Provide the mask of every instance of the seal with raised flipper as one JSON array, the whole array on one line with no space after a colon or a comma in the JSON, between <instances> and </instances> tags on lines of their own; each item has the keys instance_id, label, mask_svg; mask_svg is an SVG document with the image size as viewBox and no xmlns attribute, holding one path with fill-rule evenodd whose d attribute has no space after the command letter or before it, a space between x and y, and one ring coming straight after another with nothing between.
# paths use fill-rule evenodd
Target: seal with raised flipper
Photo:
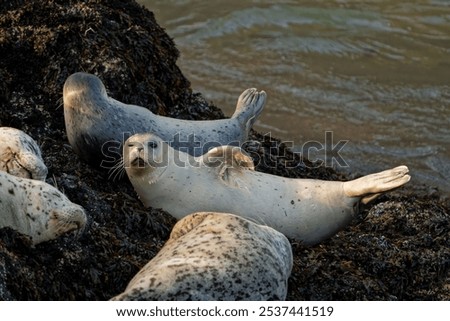
<instances>
[{"instance_id":1,"label":"seal with raised flipper","mask_svg":"<svg viewBox=\"0 0 450 321\"><path fill-rule=\"evenodd\" d=\"M258 116L262 111L266 101L266 93L252 88L245 90L239 97L235 113L229 119L194 121L178 119L156 115L144 107L125 104L108 96L104 85L98 77L92 74L82 72L78 72L69 76L65 82L63 92L65 126L69 142L76 153L83 159L89 163L106 168L112 168L121 157L123 143L131 134L146 132L156 133L176 149L185 151L192 155L198 156L203 154L213 147L224 145L237 145L245 141L252 126Z\"/></svg>"},{"instance_id":2,"label":"seal with raised flipper","mask_svg":"<svg viewBox=\"0 0 450 321\"><path fill-rule=\"evenodd\" d=\"M407 166L401 166L346 182L309 179L294 179L281 177L255 171L252 160L240 147L226 146L216 147L198 158L173 149L158 136L148 133L132 135L124 144L124 164L127 175L144 205L164 209L178 219L196 211L212 211L233 213L271 227L283 233L288 237L299 240L308 245L316 244L333 235L346 226L358 212L360 203L366 204L381 194L404 185L410 180Z\"/></svg>"},{"instance_id":3,"label":"seal with raised flipper","mask_svg":"<svg viewBox=\"0 0 450 321\"><path fill-rule=\"evenodd\" d=\"M260 225L238 216L225 213L202 212L191 214L176 223L172 231L169 239L157 255L142 268L129 283L124 292L116 296L111 300L202 300L226 300L230 301L243 300L285 300L287 292L287 283L293 264L293 258L291 246L287 238L282 234L269 227Z\"/></svg>"},{"instance_id":4,"label":"seal with raised flipper","mask_svg":"<svg viewBox=\"0 0 450 321\"><path fill-rule=\"evenodd\" d=\"M30 178L44 181L47 175L48 170L42 158L41 151L37 143L27 134L19 129L8 127L0 127L0 170L8 173L17 177Z\"/></svg>"},{"instance_id":5,"label":"seal with raised flipper","mask_svg":"<svg viewBox=\"0 0 450 321\"><path fill-rule=\"evenodd\" d=\"M86 224L86 215L82 207L73 203L62 193L54 187L42 181L31 179L17 177L4 172L0 172L0 227L9 227L21 233L30 237L33 245L43 242L55 239L65 233L75 230L83 230Z\"/></svg>"}]
</instances>

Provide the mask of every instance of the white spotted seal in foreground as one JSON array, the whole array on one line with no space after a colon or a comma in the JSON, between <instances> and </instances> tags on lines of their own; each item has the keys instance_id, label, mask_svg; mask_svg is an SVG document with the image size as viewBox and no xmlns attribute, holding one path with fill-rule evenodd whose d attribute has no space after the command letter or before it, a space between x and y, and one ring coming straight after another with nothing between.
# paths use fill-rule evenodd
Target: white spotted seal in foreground
<instances>
[{"instance_id":1,"label":"white spotted seal in foreground","mask_svg":"<svg viewBox=\"0 0 450 321\"><path fill-rule=\"evenodd\" d=\"M33 245L54 239L67 232L78 229L83 230L86 223L86 216L82 207L73 203L62 193L52 186L42 181L16 177L5 172L0 172L0 227L10 227L15 230L30 237Z\"/></svg>"},{"instance_id":2,"label":"white spotted seal in foreground","mask_svg":"<svg viewBox=\"0 0 450 321\"><path fill-rule=\"evenodd\" d=\"M305 179L291 179L254 171L252 159L238 147L226 146L217 147L200 157L193 157L169 147L159 136L148 134L135 134L127 140L124 146L124 164L128 177L144 205L164 209L179 219L190 213L200 211L212 211L233 213L267 225L283 233L290 238L296 239L310 245L315 244L333 235L348 224L358 211L359 203L367 203L380 194L403 185L410 180L407 166L401 166L346 182Z\"/></svg>"},{"instance_id":3,"label":"white spotted seal in foreground","mask_svg":"<svg viewBox=\"0 0 450 321\"><path fill-rule=\"evenodd\" d=\"M293 261L292 250L289 242L285 236L271 228L256 224L239 216L223 213L207 213L203 212L190 215L177 222L172 231L169 239L157 255L142 268L130 282L123 293L111 300L264 300L285 300L287 292L287 282L291 272Z\"/></svg>"},{"instance_id":4,"label":"white spotted seal in foreground","mask_svg":"<svg viewBox=\"0 0 450 321\"><path fill-rule=\"evenodd\" d=\"M48 172L47 168L43 161L40 149L37 143L28 135L21 130L9 127L0 127L0 170L8 173L17 177L30 178L44 181Z\"/></svg>"},{"instance_id":5,"label":"white spotted seal in foreground","mask_svg":"<svg viewBox=\"0 0 450 321\"><path fill-rule=\"evenodd\" d=\"M68 139L75 152L87 162L106 168L111 168L121 157L123 143L131 134L146 132L156 133L175 148L184 150L193 155L201 155L212 147L223 145L237 145L245 141L252 126L258 116L262 111L266 101L266 95L264 91L259 92L254 88L245 90L240 96L237 103L236 111L230 119L203 121L191 121L172 118L156 115L146 108L134 105L127 105L108 96L104 84L97 76L82 72L78 72L68 77L64 85L63 94L65 123Z\"/></svg>"}]
</instances>

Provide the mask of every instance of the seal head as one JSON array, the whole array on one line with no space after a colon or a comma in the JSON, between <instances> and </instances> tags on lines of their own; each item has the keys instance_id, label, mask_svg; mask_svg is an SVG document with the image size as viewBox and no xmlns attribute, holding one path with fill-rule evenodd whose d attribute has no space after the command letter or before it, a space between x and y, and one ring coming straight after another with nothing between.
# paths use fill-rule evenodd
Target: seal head
<instances>
[{"instance_id":1,"label":"seal head","mask_svg":"<svg viewBox=\"0 0 450 321\"><path fill-rule=\"evenodd\" d=\"M64 234L74 230L83 231L86 225L87 218L84 209L80 206L71 202L65 195L52 186L44 182L30 179L16 177L0 171L0 227L10 227L30 237L33 245L54 239Z\"/></svg>"}]
</instances>

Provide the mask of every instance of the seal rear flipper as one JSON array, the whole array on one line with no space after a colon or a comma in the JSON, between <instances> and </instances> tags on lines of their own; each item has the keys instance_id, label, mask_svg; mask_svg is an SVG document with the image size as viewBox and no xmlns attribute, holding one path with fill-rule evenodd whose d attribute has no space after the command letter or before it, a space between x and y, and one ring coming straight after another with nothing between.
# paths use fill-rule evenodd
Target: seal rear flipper
<instances>
[{"instance_id":1,"label":"seal rear flipper","mask_svg":"<svg viewBox=\"0 0 450 321\"><path fill-rule=\"evenodd\" d=\"M256 88L247 89L239 96L235 112L234 113L231 118L238 119L241 125L246 130L247 134L251 128L259 115L262 111L265 105L267 94L263 91L258 92Z\"/></svg>"},{"instance_id":2,"label":"seal rear flipper","mask_svg":"<svg viewBox=\"0 0 450 321\"><path fill-rule=\"evenodd\" d=\"M235 146L221 146L212 149L202 157L202 163L208 167L215 167L217 171L219 178L227 184L231 186L240 187L240 181L238 178L243 169L254 170L254 164L252 158L244 151L240 148ZM239 175L232 175L233 172Z\"/></svg>"},{"instance_id":3,"label":"seal rear flipper","mask_svg":"<svg viewBox=\"0 0 450 321\"><path fill-rule=\"evenodd\" d=\"M383 194L381 193L378 193L374 194L370 194L366 196L365 196L361 199L361 203L365 205L370 203L376 199Z\"/></svg>"},{"instance_id":4,"label":"seal rear flipper","mask_svg":"<svg viewBox=\"0 0 450 321\"><path fill-rule=\"evenodd\" d=\"M346 195L350 197L360 197L362 203L366 204L373 200L384 192L387 192L402 186L408 182L410 178L408 167L404 166L398 166L398 167L373 174L367 175L351 181L344 182L344 190Z\"/></svg>"}]
</instances>

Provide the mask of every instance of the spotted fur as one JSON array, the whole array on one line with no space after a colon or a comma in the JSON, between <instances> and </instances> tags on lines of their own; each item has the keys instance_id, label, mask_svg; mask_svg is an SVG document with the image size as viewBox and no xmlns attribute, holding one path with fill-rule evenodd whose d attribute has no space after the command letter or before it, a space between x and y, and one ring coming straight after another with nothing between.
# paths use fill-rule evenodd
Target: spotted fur
<instances>
[{"instance_id":1,"label":"spotted fur","mask_svg":"<svg viewBox=\"0 0 450 321\"><path fill-rule=\"evenodd\" d=\"M25 235L29 236L33 245L54 239L70 231L77 230L82 231L86 224L86 215L82 207L73 203L62 193L52 186L44 182L36 180L16 177L5 172L0 172L0 227L10 227Z\"/></svg>"},{"instance_id":2,"label":"spotted fur","mask_svg":"<svg viewBox=\"0 0 450 321\"><path fill-rule=\"evenodd\" d=\"M190 215L179 221L173 229L170 238L158 254L140 270L128 285L125 291L111 300L282 300L286 298L288 278L291 272L293 261L290 243L285 236L269 227L260 225L232 214L205 212L198 212Z\"/></svg>"},{"instance_id":3,"label":"spotted fur","mask_svg":"<svg viewBox=\"0 0 450 321\"><path fill-rule=\"evenodd\" d=\"M36 179L44 181L48 171L46 166L43 161L40 149L37 143L28 135L22 131L14 128L6 127L0 127L0 170L19 177Z\"/></svg>"}]
</instances>

